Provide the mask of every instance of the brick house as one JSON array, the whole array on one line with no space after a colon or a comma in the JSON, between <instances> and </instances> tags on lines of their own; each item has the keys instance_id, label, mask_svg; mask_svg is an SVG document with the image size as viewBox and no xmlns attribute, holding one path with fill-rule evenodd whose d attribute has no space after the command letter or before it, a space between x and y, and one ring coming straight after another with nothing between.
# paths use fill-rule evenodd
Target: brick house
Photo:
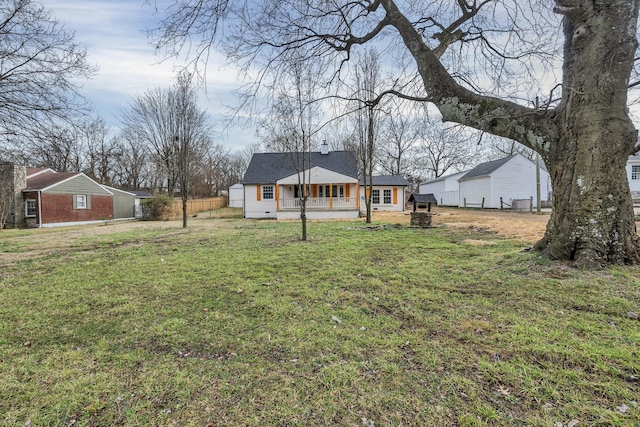
<instances>
[{"instance_id":1,"label":"brick house","mask_svg":"<svg viewBox=\"0 0 640 427\"><path fill-rule=\"evenodd\" d=\"M72 225L110 220L114 219L113 195L110 191L81 172L56 172L47 168L35 169L12 165L14 176L15 197L14 210L11 221L7 223L6 227L47 227L61 225Z\"/></svg>"}]
</instances>

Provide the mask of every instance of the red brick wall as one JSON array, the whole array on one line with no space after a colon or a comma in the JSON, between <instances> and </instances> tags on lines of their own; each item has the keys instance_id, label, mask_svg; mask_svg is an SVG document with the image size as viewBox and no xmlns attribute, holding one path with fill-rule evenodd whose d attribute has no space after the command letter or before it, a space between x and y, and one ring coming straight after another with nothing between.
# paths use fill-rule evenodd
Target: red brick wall
<instances>
[{"instance_id":1,"label":"red brick wall","mask_svg":"<svg viewBox=\"0 0 640 427\"><path fill-rule=\"evenodd\" d=\"M108 220L113 219L113 204L111 196L105 196L91 195L91 209L73 209L73 195L69 194L53 194L41 193L43 224L59 223L64 222L77 222L103 220Z\"/></svg>"}]
</instances>

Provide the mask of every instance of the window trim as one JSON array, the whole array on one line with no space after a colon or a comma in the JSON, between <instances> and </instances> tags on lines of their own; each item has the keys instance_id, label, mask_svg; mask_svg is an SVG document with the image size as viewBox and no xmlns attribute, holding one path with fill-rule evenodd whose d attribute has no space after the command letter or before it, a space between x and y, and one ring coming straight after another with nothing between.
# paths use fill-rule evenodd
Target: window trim
<instances>
[{"instance_id":1,"label":"window trim","mask_svg":"<svg viewBox=\"0 0 640 427\"><path fill-rule=\"evenodd\" d=\"M87 195L81 195L79 194L75 196L76 202L76 209L80 210L84 210L88 209Z\"/></svg>"},{"instance_id":2,"label":"window trim","mask_svg":"<svg viewBox=\"0 0 640 427\"><path fill-rule=\"evenodd\" d=\"M262 186L262 200L274 200L275 196L275 192L274 187L273 185L266 185Z\"/></svg>"},{"instance_id":3,"label":"window trim","mask_svg":"<svg viewBox=\"0 0 640 427\"><path fill-rule=\"evenodd\" d=\"M28 218L35 218L37 215L37 207L36 200L34 199L26 199L25 202L25 217ZM31 215L29 212L29 206L32 202L33 206L33 212Z\"/></svg>"},{"instance_id":4,"label":"window trim","mask_svg":"<svg viewBox=\"0 0 640 427\"><path fill-rule=\"evenodd\" d=\"M390 189L383 189L383 204L388 205L392 204L392 190Z\"/></svg>"},{"instance_id":5,"label":"window trim","mask_svg":"<svg viewBox=\"0 0 640 427\"><path fill-rule=\"evenodd\" d=\"M371 199L371 203L374 204L380 204L380 190L378 189L372 189Z\"/></svg>"}]
</instances>

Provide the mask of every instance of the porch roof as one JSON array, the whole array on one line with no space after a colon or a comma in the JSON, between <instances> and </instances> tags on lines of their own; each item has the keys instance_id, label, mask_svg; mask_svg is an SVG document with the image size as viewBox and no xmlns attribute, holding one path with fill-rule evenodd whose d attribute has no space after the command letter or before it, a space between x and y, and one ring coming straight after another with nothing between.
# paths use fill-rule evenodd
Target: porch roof
<instances>
[{"instance_id":1,"label":"porch roof","mask_svg":"<svg viewBox=\"0 0 640 427\"><path fill-rule=\"evenodd\" d=\"M301 182L305 181L308 184L324 184L333 183L337 184L342 183L354 183L358 182L357 178L349 176L336 172L317 166L307 171L303 172L306 175L304 181L301 176L301 174L296 173L278 180L276 183L280 185L296 185Z\"/></svg>"}]
</instances>

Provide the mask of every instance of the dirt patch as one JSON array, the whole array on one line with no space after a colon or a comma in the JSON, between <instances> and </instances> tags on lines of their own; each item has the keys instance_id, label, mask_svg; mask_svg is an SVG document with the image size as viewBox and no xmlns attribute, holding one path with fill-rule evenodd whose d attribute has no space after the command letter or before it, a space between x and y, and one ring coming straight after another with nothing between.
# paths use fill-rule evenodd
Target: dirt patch
<instances>
[{"instance_id":1,"label":"dirt patch","mask_svg":"<svg viewBox=\"0 0 640 427\"><path fill-rule=\"evenodd\" d=\"M475 228L490 231L507 238L520 240L532 244L543 237L550 214L534 214L510 211L490 210L477 210L439 207L433 210L435 214L432 220L432 225L462 228ZM373 219L379 221L385 221L406 225L410 224L410 212L374 212Z\"/></svg>"}]
</instances>

